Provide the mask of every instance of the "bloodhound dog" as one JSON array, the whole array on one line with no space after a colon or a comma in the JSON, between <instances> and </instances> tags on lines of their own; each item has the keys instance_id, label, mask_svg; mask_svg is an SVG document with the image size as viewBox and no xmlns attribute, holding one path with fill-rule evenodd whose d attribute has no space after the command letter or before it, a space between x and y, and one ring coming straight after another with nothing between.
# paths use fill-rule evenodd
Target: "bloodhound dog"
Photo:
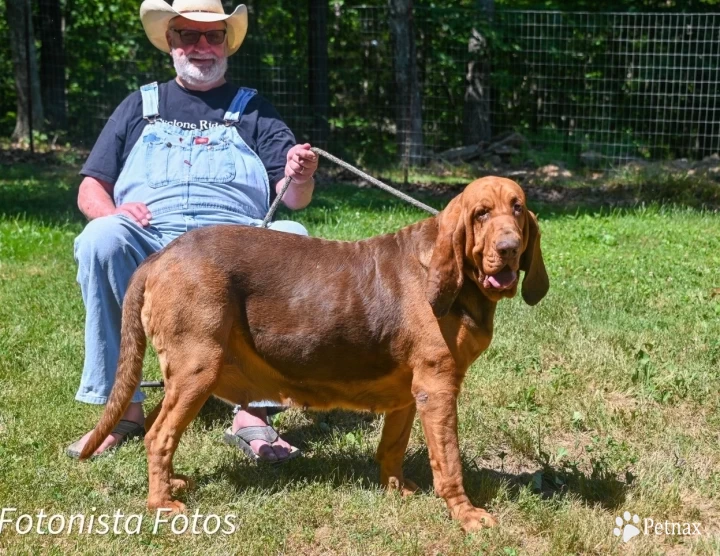
<instances>
[{"instance_id":1,"label":"bloodhound dog","mask_svg":"<svg viewBox=\"0 0 720 556\"><path fill-rule=\"evenodd\" d=\"M377 455L382 486L408 493L418 488L403 475L402 463L417 410L429 449L435 492L446 500L450 513L468 531L496 524L489 512L473 506L464 491L457 433L457 398L466 370L491 343L496 302L516 295L520 271L524 272L521 290L524 301L534 306L550 288L540 247L540 233L535 215L527 209L523 190L512 180L489 176L472 182L437 215L392 233L355 242L332 241L243 226L216 226L190 231L144 262L133 275L123 305L121 350L116 382L98 426L81 454L88 458L119 421L141 379L147 335L157 350L165 383L165 397L145 437L149 470L148 507L184 511L186 506L171 497L171 490L187 486L187 478L174 474L172 460L181 435L211 394L237 405L260 399L272 399L290 406L321 409L344 408L384 413L384 425Z\"/></svg>"}]
</instances>

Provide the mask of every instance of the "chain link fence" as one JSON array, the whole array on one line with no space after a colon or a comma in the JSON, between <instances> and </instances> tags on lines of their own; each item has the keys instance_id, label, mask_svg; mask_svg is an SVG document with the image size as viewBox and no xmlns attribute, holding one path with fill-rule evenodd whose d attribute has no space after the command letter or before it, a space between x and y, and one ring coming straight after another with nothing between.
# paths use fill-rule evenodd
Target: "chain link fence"
<instances>
[{"instance_id":1,"label":"chain link fence","mask_svg":"<svg viewBox=\"0 0 720 556\"><path fill-rule=\"evenodd\" d=\"M412 22L421 110L411 117L421 119L421 161L439 157L445 150L465 146L484 148L513 131L523 138L502 152L503 156L522 156L523 145L553 152L563 159L616 162L631 159L701 158L720 151L720 14L596 13L537 11L497 11L491 15L459 9L416 8ZM399 162L406 153L398 135L407 125L407 98L400 98L387 8L335 6L331 6L327 18L328 70L327 83L309 83L307 13L299 7L262 14L251 10L248 37L238 53L230 59L229 80L255 88L271 100L300 139L316 143L319 136L327 148L344 157L370 165ZM66 85L61 103L62 139L89 149L117 103L143 83L173 77L171 61L147 43L138 20L124 22L119 34L100 40L94 21L75 21L65 35L65 65L55 70L64 74ZM0 136L10 137L15 117L15 93L7 39L0 48L0 67L3 71ZM312 86L327 87L328 107L319 115L308 99ZM45 93L46 111L59 108ZM0 38L7 38L8 30L0 27ZM44 45L37 45L41 59Z\"/></svg>"}]
</instances>

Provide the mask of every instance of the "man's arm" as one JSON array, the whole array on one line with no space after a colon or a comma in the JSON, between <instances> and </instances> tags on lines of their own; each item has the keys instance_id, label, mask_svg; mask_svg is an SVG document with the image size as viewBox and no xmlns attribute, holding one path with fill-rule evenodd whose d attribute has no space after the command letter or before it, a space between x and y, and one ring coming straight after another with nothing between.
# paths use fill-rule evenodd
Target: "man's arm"
<instances>
[{"instance_id":1,"label":"man's arm","mask_svg":"<svg viewBox=\"0 0 720 556\"><path fill-rule=\"evenodd\" d=\"M292 181L282 199L282 203L291 210L298 210L304 208L310 203L314 189L314 180L311 176L309 180L302 184ZM275 186L276 193L279 195L285 182L285 176Z\"/></svg>"},{"instance_id":2,"label":"man's arm","mask_svg":"<svg viewBox=\"0 0 720 556\"><path fill-rule=\"evenodd\" d=\"M78 206L81 212L90 220L114 214L124 214L142 226L148 227L151 215L146 205L142 203L127 203L116 208L112 195L114 184L86 175L80 185L78 195Z\"/></svg>"},{"instance_id":3,"label":"man's arm","mask_svg":"<svg viewBox=\"0 0 720 556\"><path fill-rule=\"evenodd\" d=\"M314 189L314 180L313 175L318 166L318 157L311 149L310 144L299 144L294 146L288 151L284 177L275 185L276 193L279 194L288 176L292 180L282 200L285 205L292 210L302 209L310 203Z\"/></svg>"},{"instance_id":4,"label":"man's arm","mask_svg":"<svg viewBox=\"0 0 720 556\"><path fill-rule=\"evenodd\" d=\"M83 214L90 220L112 214L116 207L112 197L113 185L105 181L87 176L82 181L79 188L78 197L78 207Z\"/></svg>"}]
</instances>

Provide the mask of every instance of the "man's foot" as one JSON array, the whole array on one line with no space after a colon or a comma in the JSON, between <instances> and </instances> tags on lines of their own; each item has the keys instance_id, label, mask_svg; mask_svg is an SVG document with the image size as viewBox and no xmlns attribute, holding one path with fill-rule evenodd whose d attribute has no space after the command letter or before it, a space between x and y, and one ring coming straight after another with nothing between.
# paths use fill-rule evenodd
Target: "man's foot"
<instances>
[{"instance_id":1,"label":"man's foot","mask_svg":"<svg viewBox=\"0 0 720 556\"><path fill-rule=\"evenodd\" d=\"M290 459L299 453L297 449L292 446L277 435L274 431L265 429L270 435L265 434L266 438L260 438L251 440L247 443L258 460L270 463L278 463ZM231 429L232 435L239 439L238 430L242 436L242 430L251 427L266 427L272 429L268 426L267 417L267 410L264 408L248 408L248 410L239 410L234 417ZM258 431L261 429L248 429L254 431ZM262 436L264 435L253 435L251 436Z\"/></svg>"},{"instance_id":2,"label":"man's foot","mask_svg":"<svg viewBox=\"0 0 720 556\"><path fill-rule=\"evenodd\" d=\"M127 410L123 415L121 421L116 429L117 432L111 433L94 453L95 456L103 453L107 450L120 444L131 437L138 436L144 429L144 415L142 403L131 403ZM78 457L93 432L92 430L68 447L67 452L71 457ZM133 423L139 426L133 428Z\"/></svg>"}]
</instances>

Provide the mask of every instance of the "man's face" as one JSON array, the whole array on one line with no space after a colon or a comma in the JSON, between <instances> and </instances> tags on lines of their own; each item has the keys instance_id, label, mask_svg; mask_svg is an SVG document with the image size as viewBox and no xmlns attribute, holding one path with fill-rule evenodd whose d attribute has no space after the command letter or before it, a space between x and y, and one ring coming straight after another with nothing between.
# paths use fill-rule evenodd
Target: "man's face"
<instances>
[{"instance_id":1,"label":"man's face","mask_svg":"<svg viewBox=\"0 0 720 556\"><path fill-rule=\"evenodd\" d=\"M205 35L201 36L196 44L185 44L177 31L189 30L203 32L221 30L226 30L225 22L198 22L179 17L170 21L166 35L170 46L175 68L179 78L190 85L199 86L215 83L223 78L227 69L226 40L217 45L210 44Z\"/></svg>"}]
</instances>

